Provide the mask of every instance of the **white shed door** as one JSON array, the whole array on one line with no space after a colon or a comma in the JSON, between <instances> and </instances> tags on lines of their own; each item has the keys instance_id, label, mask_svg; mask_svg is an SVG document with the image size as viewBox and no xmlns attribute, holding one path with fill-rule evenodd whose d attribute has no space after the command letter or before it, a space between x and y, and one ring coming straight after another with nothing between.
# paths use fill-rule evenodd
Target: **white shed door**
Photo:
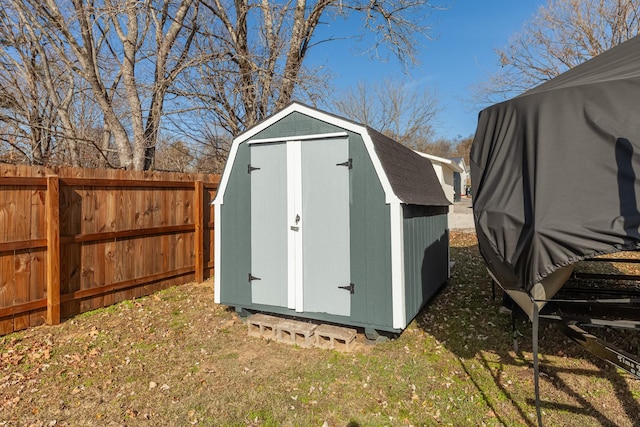
<instances>
[{"instance_id":1,"label":"white shed door","mask_svg":"<svg viewBox=\"0 0 640 427\"><path fill-rule=\"evenodd\" d=\"M350 284L349 193L348 139L293 141L285 143L255 144L251 146L251 168L258 168L251 171L251 193L252 277L252 303L294 308L297 312L317 312L345 316L349 316L351 299Z\"/></svg>"},{"instance_id":2,"label":"white shed door","mask_svg":"<svg viewBox=\"0 0 640 427\"><path fill-rule=\"evenodd\" d=\"M287 184L286 147L285 143L263 145L251 145L251 162L249 166L251 175L251 270L249 279L251 284L252 303L287 307L287 283L288 268L287 251Z\"/></svg>"},{"instance_id":3,"label":"white shed door","mask_svg":"<svg viewBox=\"0 0 640 427\"><path fill-rule=\"evenodd\" d=\"M350 316L351 293L349 289L350 283L349 194L349 165L339 165L348 162L349 155L347 139L334 139L319 141L302 141L302 187L303 221L304 229L302 238L303 250L303 289L304 311L319 312L345 316Z\"/></svg>"}]
</instances>

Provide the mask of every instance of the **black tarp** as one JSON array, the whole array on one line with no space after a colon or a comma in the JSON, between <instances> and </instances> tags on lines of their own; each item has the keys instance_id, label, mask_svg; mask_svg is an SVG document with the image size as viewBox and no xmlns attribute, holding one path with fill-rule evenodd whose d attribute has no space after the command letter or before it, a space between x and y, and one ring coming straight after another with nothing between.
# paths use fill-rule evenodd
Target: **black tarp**
<instances>
[{"instance_id":1,"label":"black tarp","mask_svg":"<svg viewBox=\"0 0 640 427\"><path fill-rule=\"evenodd\" d=\"M493 276L503 288L524 291L530 294L537 283L553 276L563 267L590 256L636 248L640 245L640 209L638 203L640 186L640 37L635 37L541 85L514 98L481 111L471 151L471 170L474 215L480 250Z\"/></svg>"}]
</instances>

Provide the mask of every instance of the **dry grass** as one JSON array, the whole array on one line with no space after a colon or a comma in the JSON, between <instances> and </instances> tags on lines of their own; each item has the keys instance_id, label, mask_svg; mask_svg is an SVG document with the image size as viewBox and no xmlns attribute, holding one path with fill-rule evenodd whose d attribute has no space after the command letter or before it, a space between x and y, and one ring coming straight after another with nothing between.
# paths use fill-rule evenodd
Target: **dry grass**
<instances>
[{"instance_id":1,"label":"dry grass","mask_svg":"<svg viewBox=\"0 0 640 427\"><path fill-rule=\"evenodd\" d=\"M0 338L0 426L47 425L149 425L244 425L355 426L397 425L508 426L535 426L530 328L527 322L517 322L522 335L518 354L513 351L510 317L498 314L499 301L491 299L491 288L472 234L452 233L452 257L457 261L452 280L398 339L375 345L361 344L349 355L315 348L304 349L248 337L246 326L232 311L213 303L212 282L185 285L148 297L85 314L56 327L40 327ZM541 397L546 426L637 426L640 412L640 382L589 355L567 340L552 324L541 329Z\"/></svg>"}]
</instances>

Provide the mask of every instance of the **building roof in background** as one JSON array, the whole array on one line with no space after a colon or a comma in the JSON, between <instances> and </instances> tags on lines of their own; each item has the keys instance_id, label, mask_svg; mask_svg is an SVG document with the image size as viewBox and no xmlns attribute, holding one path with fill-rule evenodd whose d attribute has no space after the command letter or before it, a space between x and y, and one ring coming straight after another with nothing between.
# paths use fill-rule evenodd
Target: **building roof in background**
<instances>
[{"instance_id":1,"label":"building roof in background","mask_svg":"<svg viewBox=\"0 0 640 427\"><path fill-rule=\"evenodd\" d=\"M466 171L467 167L464 157L451 157L448 159L458 164L462 169Z\"/></svg>"},{"instance_id":2,"label":"building roof in background","mask_svg":"<svg viewBox=\"0 0 640 427\"><path fill-rule=\"evenodd\" d=\"M429 154L414 150L414 152L423 157L428 159L432 162L436 162L450 169L455 172L462 173L464 172L464 169L456 162L452 160Z\"/></svg>"}]
</instances>

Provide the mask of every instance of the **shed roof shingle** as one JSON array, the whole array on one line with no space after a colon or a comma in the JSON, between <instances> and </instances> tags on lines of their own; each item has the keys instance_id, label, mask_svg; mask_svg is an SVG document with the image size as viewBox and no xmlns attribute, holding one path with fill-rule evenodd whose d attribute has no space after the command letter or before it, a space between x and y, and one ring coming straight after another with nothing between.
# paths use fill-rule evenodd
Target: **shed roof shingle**
<instances>
[{"instance_id":1,"label":"shed roof shingle","mask_svg":"<svg viewBox=\"0 0 640 427\"><path fill-rule=\"evenodd\" d=\"M375 151L388 178L394 193L403 203L430 206L447 206L451 204L447 199L430 161L383 134L367 126L366 129L373 143Z\"/></svg>"}]
</instances>

